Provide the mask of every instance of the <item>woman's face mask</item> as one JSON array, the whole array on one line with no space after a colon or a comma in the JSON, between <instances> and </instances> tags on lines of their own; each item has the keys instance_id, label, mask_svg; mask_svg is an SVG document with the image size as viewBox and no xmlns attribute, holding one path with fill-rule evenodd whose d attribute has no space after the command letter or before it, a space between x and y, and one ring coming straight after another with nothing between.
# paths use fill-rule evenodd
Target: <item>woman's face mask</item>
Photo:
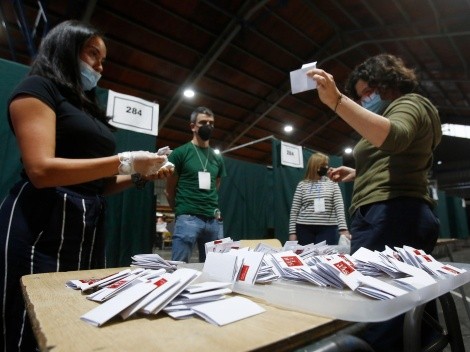
<instances>
[{"instance_id":1,"label":"woman's face mask","mask_svg":"<svg viewBox=\"0 0 470 352\"><path fill-rule=\"evenodd\" d=\"M323 166L319 168L318 172L317 172L320 177L326 176L327 175L328 167Z\"/></svg>"},{"instance_id":2,"label":"woman's face mask","mask_svg":"<svg viewBox=\"0 0 470 352\"><path fill-rule=\"evenodd\" d=\"M88 91L96 87L97 83L101 77L101 74L97 72L89 65L80 59L79 61L81 80L82 86L85 91Z\"/></svg>"},{"instance_id":3,"label":"woman's face mask","mask_svg":"<svg viewBox=\"0 0 470 352\"><path fill-rule=\"evenodd\" d=\"M379 94L375 92L361 100L361 105L366 109L377 114L382 114L391 102L391 101L386 100L382 100Z\"/></svg>"}]
</instances>

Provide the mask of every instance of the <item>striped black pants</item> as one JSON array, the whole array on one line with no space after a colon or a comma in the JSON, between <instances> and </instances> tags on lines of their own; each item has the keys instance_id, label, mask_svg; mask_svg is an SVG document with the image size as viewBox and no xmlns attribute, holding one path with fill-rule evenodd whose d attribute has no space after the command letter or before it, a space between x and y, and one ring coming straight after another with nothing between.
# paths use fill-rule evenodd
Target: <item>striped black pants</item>
<instances>
[{"instance_id":1,"label":"striped black pants","mask_svg":"<svg viewBox=\"0 0 470 352\"><path fill-rule=\"evenodd\" d=\"M25 308L20 283L21 276L29 274L60 271L81 270L105 267L103 223L104 219L104 200L102 196L84 196L62 188L37 189L29 182L24 180L15 185L0 205L0 293L1 297L0 348L6 351L34 351L36 344Z\"/></svg>"}]
</instances>

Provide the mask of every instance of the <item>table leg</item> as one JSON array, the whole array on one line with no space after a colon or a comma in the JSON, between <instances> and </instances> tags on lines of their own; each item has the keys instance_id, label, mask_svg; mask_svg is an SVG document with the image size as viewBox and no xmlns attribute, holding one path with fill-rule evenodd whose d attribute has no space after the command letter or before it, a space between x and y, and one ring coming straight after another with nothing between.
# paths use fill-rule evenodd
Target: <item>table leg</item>
<instances>
[{"instance_id":1,"label":"table leg","mask_svg":"<svg viewBox=\"0 0 470 352\"><path fill-rule=\"evenodd\" d=\"M404 347L404 352L416 352L420 350L421 346L421 324L424 311L425 307L425 303L412 309L405 314L403 331Z\"/></svg>"},{"instance_id":2,"label":"table leg","mask_svg":"<svg viewBox=\"0 0 470 352\"><path fill-rule=\"evenodd\" d=\"M465 291L463 286L462 286L457 289L460 291L465 309L468 317L470 320L470 308ZM444 247L446 251L446 254L451 262L454 262L454 259L448 245L444 243Z\"/></svg>"}]
</instances>

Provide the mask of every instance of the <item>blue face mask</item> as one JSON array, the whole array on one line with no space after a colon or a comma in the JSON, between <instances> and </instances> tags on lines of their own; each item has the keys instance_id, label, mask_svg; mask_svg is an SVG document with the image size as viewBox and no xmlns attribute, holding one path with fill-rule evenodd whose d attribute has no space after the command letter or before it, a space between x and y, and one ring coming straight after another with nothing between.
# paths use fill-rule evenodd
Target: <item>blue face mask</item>
<instances>
[{"instance_id":1,"label":"blue face mask","mask_svg":"<svg viewBox=\"0 0 470 352\"><path fill-rule=\"evenodd\" d=\"M380 95L374 92L370 95L362 100L361 101L361 105L366 109L377 114L382 114L391 102L391 101L381 99Z\"/></svg>"},{"instance_id":2,"label":"blue face mask","mask_svg":"<svg viewBox=\"0 0 470 352\"><path fill-rule=\"evenodd\" d=\"M95 71L91 66L84 62L85 61L80 60L79 62L81 79L82 86L85 91L88 91L96 87L97 83L101 77L101 74Z\"/></svg>"}]
</instances>

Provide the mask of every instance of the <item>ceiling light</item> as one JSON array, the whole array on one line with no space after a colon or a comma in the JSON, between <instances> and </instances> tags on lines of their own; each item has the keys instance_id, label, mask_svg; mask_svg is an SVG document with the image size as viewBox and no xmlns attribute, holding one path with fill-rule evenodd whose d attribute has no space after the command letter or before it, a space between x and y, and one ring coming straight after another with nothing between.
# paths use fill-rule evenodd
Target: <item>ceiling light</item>
<instances>
[{"instance_id":1,"label":"ceiling light","mask_svg":"<svg viewBox=\"0 0 470 352\"><path fill-rule=\"evenodd\" d=\"M347 154L351 154L352 152L352 148L348 147L346 148L345 148L344 152Z\"/></svg>"},{"instance_id":2,"label":"ceiling light","mask_svg":"<svg viewBox=\"0 0 470 352\"><path fill-rule=\"evenodd\" d=\"M194 97L195 93L192 89L186 89L183 94L184 94L185 97L190 98Z\"/></svg>"},{"instance_id":3,"label":"ceiling light","mask_svg":"<svg viewBox=\"0 0 470 352\"><path fill-rule=\"evenodd\" d=\"M288 133L292 132L293 131L293 127L291 125L287 125L284 127L284 131Z\"/></svg>"},{"instance_id":4,"label":"ceiling light","mask_svg":"<svg viewBox=\"0 0 470 352\"><path fill-rule=\"evenodd\" d=\"M220 154L220 150L217 148L215 149L214 150L215 155L216 154Z\"/></svg>"}]
</instances>

